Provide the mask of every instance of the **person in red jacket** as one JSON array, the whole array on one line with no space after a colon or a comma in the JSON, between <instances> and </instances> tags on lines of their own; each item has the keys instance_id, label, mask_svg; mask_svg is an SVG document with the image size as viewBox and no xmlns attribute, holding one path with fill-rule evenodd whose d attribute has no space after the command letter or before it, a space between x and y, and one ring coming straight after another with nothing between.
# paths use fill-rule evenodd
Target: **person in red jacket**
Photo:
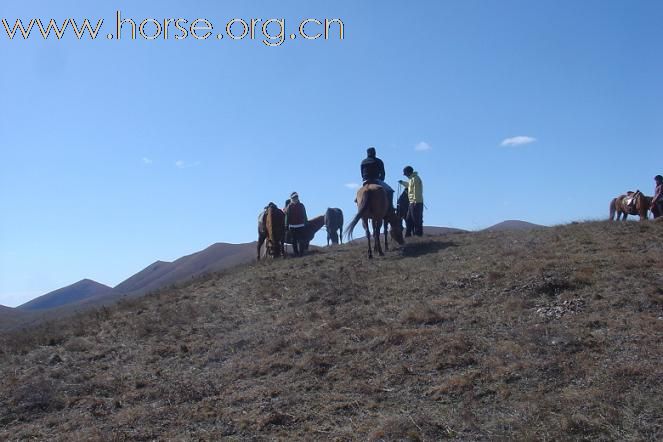
<instances>
[{"instance_id":1,"label":"person in red jacket","mask_svg":"<svg viewBox=\"0 0 663 442\"><path fill-rule=\"evenodd\" d=\"M291 240L293 245L293 249L296 256L303 256L305 246L304 229L308 220L305 207L299 200L298 192L293 192L290 196L290 202L285 210L286 216L286 226L289 230L291 234Z\"/></svg>"},{"instance_id":2,"label":"person in red jacket","mask_svg":"<svg viewBox=\"0 0 663 442\"><path fill-rule=\"evenodd\" d=\"M654 178L656 184L654 197L653 195L650 209L655 219L663 215L663 176L657 174Z\"/></svg>"}]
</instances>

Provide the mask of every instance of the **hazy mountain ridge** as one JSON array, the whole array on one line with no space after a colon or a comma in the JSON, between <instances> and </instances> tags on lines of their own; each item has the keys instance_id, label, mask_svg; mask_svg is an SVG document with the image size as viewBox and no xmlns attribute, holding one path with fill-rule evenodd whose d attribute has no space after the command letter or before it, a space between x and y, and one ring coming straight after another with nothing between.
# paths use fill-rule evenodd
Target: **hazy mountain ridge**
<instances>
[{"instance_id":1,"label":"hazy mountain ridge","mask_svg":"<svg viewBox=\"0 0 663 442\"><path fill-rule=\"evenodd\" d=\"M75 303L88 299L103 296L112 292L112 288L105 285L89 279L84 279L71 285L56 290L34 299L17 307L18 310L31 311L36 311L56 308Z\"/></svg>"},{"instance_id":2,"label":"hazy mountain ridge","mask_svg":"<svg viewBox=\"0 0 663 442\"><path fill-rule=\"evenodd\" d=\"M124 296L139 296L200 275L233 267L254 260L256 253L256 242L235 244L218 242L200 251L182 257L170 262L160 260L151 264L112 288L88 279L83 280L69 286L55 290L17 307L22 310L37 311L55 316L83 308L89 308L102 303L112 302ZM514 230L541 227L527 222L510 220L491 227L485 230ZM425 226L424 231L427 236L432 236L466 232L462 229L445 227ZM0 315L0 320L11 315L11 311L4 315ZM356 233L364 233L359 229L355 229ZM366 238L356 238L360 241Z\"/></svg>"},{"instance_id":3,"label":"hazy mountain ridge","mask_svg":"<svg viewBox=\"0 0 663 442\"><path fill-rule=\"evenodd\" d=\"M153 283L172 270L174 266L172 262L156 261L145 268L120 283L113 289L115 293L128 293L135 292Z\"/></svg>"},{"instance_id":4,"label":"hazy mountain ridge","mask_svg":"<svg viewBox=\"0 0 663 442\"><path fill-rule=\"evenodd\" d=\"M518 220L507 220L499 223L482 230L487 231L503 231L524 230L537 229L542 228L546 228L547 226L540 225L524 221Z\"/></svg>"},{"instance_id":5,"label":"hazy mountain ridge","mask_svg":"<svg viewBox=\"0 0 663 442\"><path fill-rule=\"evenodd\" d=\"M256 242L239 244L216 243L201 251L180 258L172 262L157 261L123 281L114 288L109 287L89 279L85 279L69 286L58 289L30 301L14 309L7 307L8 311L0 312L0 329L25 322L26 325L42 319L51 319L60 315L67 315L76 311L114 302L123 296L140 296L152 291L208 273L225 269L255 260ZM30 312L36 314L28 315L21 315L17 312Z\"/></svg>"},{"instance_id":6,"label":"hazy mountain ridge","mask_svg":"<svg viewBox=\"0 0 663 442\"><path fill-rule=\"evenodd\" d=\"M172 262L157 261L118 285L114 290L114 295L141 295L187 279L194 278L203 274L221 270L250 262L255 259L257 243L253 242L237 244L223 243L216 243L202 250L180 258Z\"/></svg>"}]
</instances>

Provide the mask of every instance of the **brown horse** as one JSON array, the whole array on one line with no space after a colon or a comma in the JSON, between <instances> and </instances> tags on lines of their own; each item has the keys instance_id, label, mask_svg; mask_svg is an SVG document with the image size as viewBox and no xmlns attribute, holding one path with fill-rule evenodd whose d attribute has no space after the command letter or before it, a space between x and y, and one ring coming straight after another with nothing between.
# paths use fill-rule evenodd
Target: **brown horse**
<instances>
[{"instance_id":1,"label":"brown horse","mask_svg":"<svg viewBox=\"0 0 663 442\"><path fill-rule=\"evenodd\" d=\"M627 192L627 194L616 197L610 203L610 220L614 220L617 214L617 220L626 220L629 215L639 215L641 220L645 220L648 218L647 213L651 205L652 197L645 196L641 191L637 190L636 192Z\"/></svg>"},{"instance_id":2,"label":"brown horse","mask_svg":"<svg viewBox=\"0 0 663 442\"><path fill-rule=\"evenodd\" d=\"M400 220L394 211L389 209L389 203L387 194L382 186L375 184L367 184L359 188L356 199L358 207L358 212L351 222L346 228L346 236L351 239L353 229L361 218L368 243L368 258L373 258L368 220L372 221L374 241L374 249L380 256L384 256L381 246L380 236L380 232L383 222L385 223L385 249L388 250L387 233L388 228L387 225L391 225L391 237L399 244L403 244L402 226Z\"/></svg>"},{"instance_id":3,"label":"brown horse","mask_svg":"<svg viewBox=\"0 0 663 442\"><path fill-rule=\"evenodd\" d=\"M259 215L258 222L258 230L257 259L260 260L260 254L262 245L266 241L267 254L272 257L277 257L281 256L285 257L284 239L285 233L285 214L275 204L270 203L263 212Z\"/></svg>"}]
</instances>

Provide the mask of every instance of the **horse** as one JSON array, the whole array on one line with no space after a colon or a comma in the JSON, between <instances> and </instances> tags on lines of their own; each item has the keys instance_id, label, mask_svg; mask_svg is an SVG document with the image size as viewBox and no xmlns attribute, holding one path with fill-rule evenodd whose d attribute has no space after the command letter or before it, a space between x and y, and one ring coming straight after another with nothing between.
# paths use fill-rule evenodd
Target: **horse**
<instances>
[{"instance_id":1,"label":"horse","mask_svg":"<svg viewBox=\"0 0 663 442\"><path fill-rule=\"evenodd\" d=\"M300 249L304 251L308 250L310 241L312 241L315 235L324 225L325 221L325 215L321 215L308 220L303 228L302 238L299 245ZM286 232L284 243L289 244L293 244L292 239L289 233L290 232Z\"/></svg>"},{"instance_id":2,"label":"horse","mask_svg":"<svg viewBox=\"0 0 663 442\"><path fill-rule=\"evenodd\" d=\"M258 233L257 256L257 260L260 261L260 254L262 245L266 240L267 248L267 254L273 257L286 256L284 243L285 231L285 215L274 203L270 203L258 217Z\"/></svg>"},{"instance_id":3,"label":"horse","mask_svg":"<svg viewBox=\"0 0 663 442\"><path fill-rule=\"evenodd\" d=\"M402 226L402 222L406 220L409 207L409 201L408 190L406 187L402 192L398 198L397 202L396 213L399 219Z\"/></svg>"},{"instance_id":4,"label":"horse","mask_svg":"<svg viewBox=\"0 0 663 442\"><path fill-rule=\"evenodd\" d=\"M339 239L342 244L343 228L343 211L339 208L328 208L324 216L324 224L326 228L327 232L327 246L329 246L331 240L331 244L339 244Z\"/></svg>"},{"instance_id":5,"label":"horse","mask_svg":"<svg viewBox=\"0 0 663 442\"><path fill-rule=\"evenodd\" d=\"M645 196L641 191L637 190L636 192L627 192L627 194L616 197L610 203L610 220L615 220L615 213L617 216L617 220L626 220L629 215L639 215L641 221L648 219L647 212L651 205L652 197Z\"/></svg>"},{"instance_id":6,"label":"horse","mask_svg":"<svg viewBox=\"0 0 663 442\"><path fill-rule=\"evenodd\" d=\"M391 237L399 244L404 244L401 221L394 211L389 209L389 203L387 194L385 190L382 186L375 184L366 184L358 189L356 199L358 207L358 212L346 228L346 234L348 239L352 237L352 232L360 218L365 230L368 243L368 258L373 259L368 220L372 221L375 251L381 256L385 256L381 247L380 232L383 222L385 223L385 249L388 250L387 233L388 228L387 225L391 225Z\"/></svg>"}]
</instances>

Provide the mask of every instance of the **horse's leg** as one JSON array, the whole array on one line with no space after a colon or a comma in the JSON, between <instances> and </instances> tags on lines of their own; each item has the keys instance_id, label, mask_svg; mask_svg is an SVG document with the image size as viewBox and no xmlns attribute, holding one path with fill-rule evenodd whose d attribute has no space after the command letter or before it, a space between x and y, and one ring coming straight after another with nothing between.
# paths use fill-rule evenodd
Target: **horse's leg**
<instances>
[{"instance_id":1,"label":"horse's leg","mask_svg":"<svg viewBox=\"0 0 663 442\"><path fill-rule=\"evenodd\" d=\"M379 219L377 220L373 220L373 227L375 238L376 245L376 249L379 255L380 256L384 256L384 254L382 250L380 238L380 234L382 227L382 221L383 220Z\"/></svg>"},{"instance_id":2,"label":"horse's leg","mask_svg":"<svg viewBox=\"0 0 663 442\"><path fill-rule=\"evenodd\" d=\"M339 236L339 240L340 244L343 244L342 240L343 236L343 227L341 223L341 226L339 228L339 232L340 232Z\"/></svg>"},{"instance_id":3,"label":"horse's leg","mask_svg":"<svg viewBox=\"0 0 663 442\"><path fill-rule=\"evenodd\" d=\"M384 225L384 232L385 252L389 250L388 245L388 224L385 219L384 221L383 219Z\"/></svg>"},{"instance_id":4,"label":"horse's leg","mask_svg":"<svg viewBox=\"0 0 663 442\"><path fill-rule=\"evenodd\" d=\"M257 247L257 259L259 262L261 253L261 248L266 238L267 237L263 234L259 233L259 237Z\"/></svg>"},{"instance_id":5,"label":"horse's leg","mask_svg":"<svg viewBox=\"0 0 663 442\"><path fill-rule=\"evenodd\" d=\"M368 220L366 219L362 219L362 223L365 230L368 246L368 258L372 260L373 256L371 246L371 241L370 232L368 226Z\"/></svg>"}]
</instances>

